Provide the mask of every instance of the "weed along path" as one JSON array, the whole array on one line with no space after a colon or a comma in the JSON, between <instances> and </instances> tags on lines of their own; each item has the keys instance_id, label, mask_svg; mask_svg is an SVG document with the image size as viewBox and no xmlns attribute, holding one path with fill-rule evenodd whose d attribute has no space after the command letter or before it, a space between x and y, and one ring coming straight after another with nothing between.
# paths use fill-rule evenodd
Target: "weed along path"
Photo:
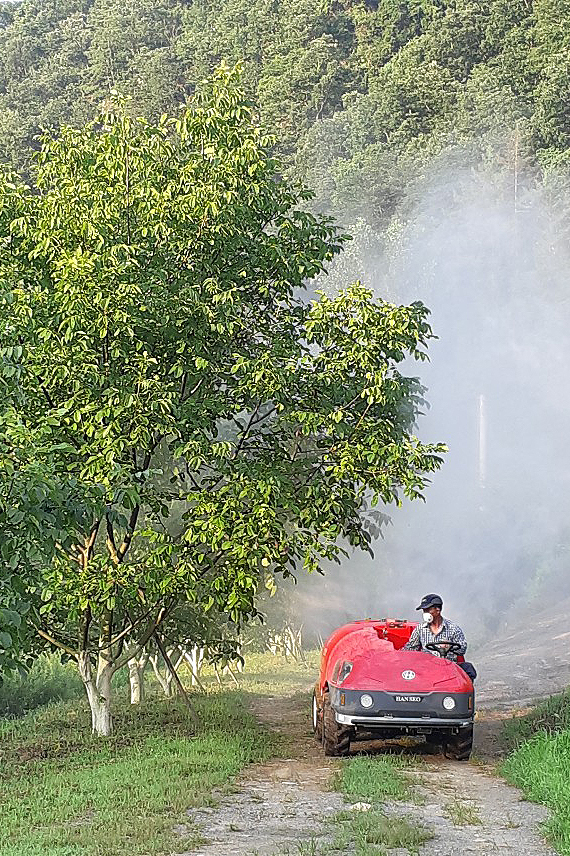
<instances>
[{"instance_id":1,"label":"weed along path","mask_svg":"<svg viewBox=\"0 0 570 856\"><path fill-rule=\"evenodd\" d=\"M448 761L441 756L393 753L379 744L362 744L366 751L358 752L358 743L349 760L325 758L310 732L306 692L285 697L254 697L252 710L263 725L275 731L282 742L284 758L251 768L236 782L235 793L222 797L216 807L189 810L188 821L205 842L183 856L347 856L404 856L409 853L443 856L491 856L556 856L540 835L540 823L546 819L546 809L522 800L521 794L494 774L496 724L491 717L481 722L475 764Z\"/></svg>"}]
</instances>

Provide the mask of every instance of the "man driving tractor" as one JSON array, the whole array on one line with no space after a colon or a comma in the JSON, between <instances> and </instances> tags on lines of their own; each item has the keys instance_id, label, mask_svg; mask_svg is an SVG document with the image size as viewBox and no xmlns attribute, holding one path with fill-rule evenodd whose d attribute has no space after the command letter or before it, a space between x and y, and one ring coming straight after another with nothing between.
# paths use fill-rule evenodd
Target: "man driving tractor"
<instances>
[{"instance_id":1,"label":"man driving tractor","mask_svg":"<svg viewBox=\"0 0 570 856\"><path fill-rule=\"evenodd\" d=\"M456 661L458 655L463 656L467 648L467 644L462 629L456 624L443 617L441 613L443 604L441 597L436 594L428 594L422 600L416 610L423 610L424 622L414 629L408 642L403 649L419 651L426 650L435 655Z\"/></svg>"}]
</instances>

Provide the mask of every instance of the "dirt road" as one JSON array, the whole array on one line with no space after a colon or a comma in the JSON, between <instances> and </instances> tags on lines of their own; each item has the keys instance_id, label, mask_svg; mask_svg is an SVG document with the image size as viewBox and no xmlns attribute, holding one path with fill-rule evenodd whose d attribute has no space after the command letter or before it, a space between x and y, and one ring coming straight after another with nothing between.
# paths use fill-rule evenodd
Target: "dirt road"
<instances>
[{"instance_id":1,"label":"dirt road","mask_svg":"<svg viewBox=\"0 0 570 856\"><path fill-rule=\"evenodd\" d=\"M284 735L293 749L289 757L250 769L238 783L236 795L222 801L217 808L191 811L188 819L199 827L209 843L192 852L192 856L291 856L331 852L327 845L330 828L327 822L337 811L348 807L341 795L331 789L331 778L345 761L325 758L310 732L307 694L298 694L287 698L258 698L253 705L254 713L263 723ZM512 856L554 856L539 834L539 824L547 815L542 808L521 800L520 792L510 787L494 774L494 763L497 759L499 722L497 716L487 714L478 724L474 763L449 762L441 756L425 756L421 769L411 772L420 798L412 804L393 802L384 806L387 813L410 818L429 828L434 836L419 852L435 856L462 856L466 854ZM378 743L358 745L373 753L388 750ZM391 856L404 856L407 850L390 850Z\"/></svg>"}]
</instances>

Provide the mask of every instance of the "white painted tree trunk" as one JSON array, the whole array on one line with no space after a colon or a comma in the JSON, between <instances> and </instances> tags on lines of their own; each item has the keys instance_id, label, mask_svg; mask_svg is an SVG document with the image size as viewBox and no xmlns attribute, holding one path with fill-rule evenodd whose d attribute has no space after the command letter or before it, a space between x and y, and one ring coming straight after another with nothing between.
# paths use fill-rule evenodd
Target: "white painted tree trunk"
<instances>
[{"instance_id":1,"label":"white painted tree trunk","mask_svg":"<svg viewBox=\"0 0 570 856\"><path fill-rule=\"evenodd\" d=\"M91 712L92 726L92 732L100 736L109 736L112 731L111 700L111 680L113 672L112 667L99 657L99 661L96 676L94 675L91 660L88 653L82 652L79 657L78 664L79 670L86 692Z\"/></svg>"},{"instance_id":2,"label":"white painted tree trunk","mask_svg":"<svg viewBox=\"0 0 570 856\"><path fill-rule=\"evenodd\" d=\"M130 692L130 703L134 705L142 702L144 698L144 669L136 659L128 661Z\"/></svg>"},{"instance_id":3,"label":"white painted tree trunk","mask_svg":"<svg viewBox=\"0 0 570 856\"><path fill-rule=\"evenodd\" d=\"M200 685L200 675L205 653L205 648L195 645L190 651L184 650L184 656L190 666L192 686Z\"/></svg>"},{"instance_id":4,"label":"white painted tree trunk","mask_svg":"<svg viewBox=\"0 0 570 856\"><path fill-rule=\"evenodd\" d=\"M157 653L150 656L150 660L155 676L161 687L166 697L169 698L174 695L173 676L165 666L165 672L163 675L160 669L160 661L159 654ZM171 656L172 651L168 653Z\"/></svg>"}]
</instances>

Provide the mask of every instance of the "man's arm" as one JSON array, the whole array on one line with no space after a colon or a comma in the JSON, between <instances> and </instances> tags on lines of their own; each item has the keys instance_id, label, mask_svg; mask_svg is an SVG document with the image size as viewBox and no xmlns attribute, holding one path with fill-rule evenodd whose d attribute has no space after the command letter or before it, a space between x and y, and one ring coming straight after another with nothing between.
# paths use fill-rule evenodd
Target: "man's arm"
<instances>
[{"instance_id":1,"label":"man's arm","mask_svg":"<svg viewBox=\"0 0 570 856\"><path fill-rule=\"evenodd\" d=\"M416 627L413 631L407 644L404 646L402 650L414 650L418 651L422 648L419 631L419 627Z\"/></svg>"},{"instance_id":2,"label":"man's arm","mask_svg":"<svg viewBox=\"0 0 570 856\"><path fill-rule=\"evenodd\" d=\"M462 630L458 625L454 625L454 629L451 635L450 641L452 641L460 645L461 647L457 652L456 650L456 655L464 655L466 651L467 647L467 643L464 634Z\"/></svg>"}]
</instances>

